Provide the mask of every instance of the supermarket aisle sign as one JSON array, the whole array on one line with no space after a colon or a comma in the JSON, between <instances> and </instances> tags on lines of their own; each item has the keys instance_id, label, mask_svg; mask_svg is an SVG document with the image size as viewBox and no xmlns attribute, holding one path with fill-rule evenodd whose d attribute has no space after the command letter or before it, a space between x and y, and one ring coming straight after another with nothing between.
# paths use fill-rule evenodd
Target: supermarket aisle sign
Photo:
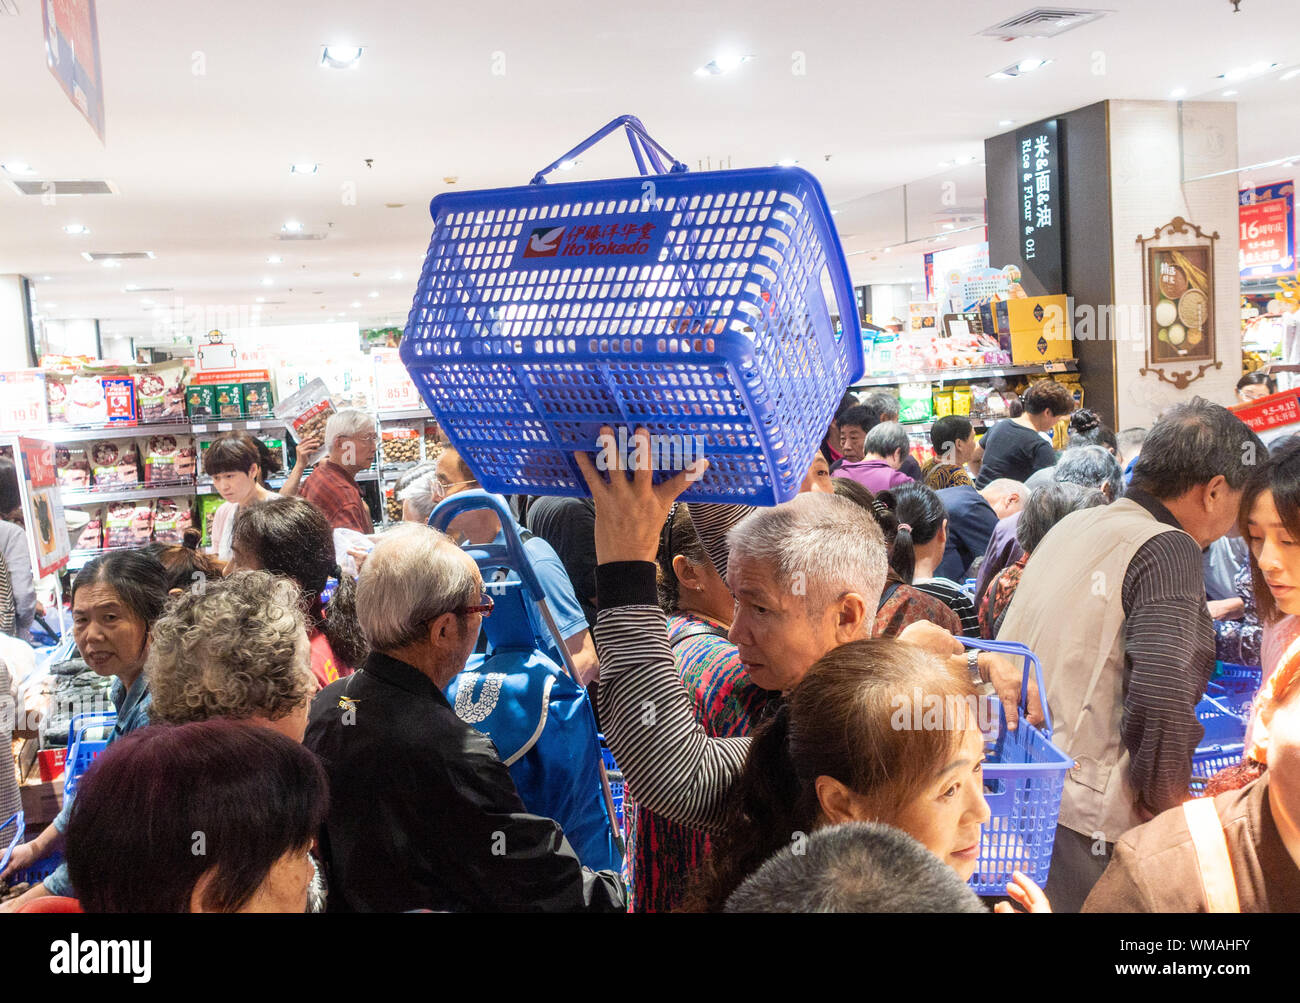
<instances>
[{"instance_id":1,"label":"supermarket aisle sign","mask_svg":"<svg viewBox=\"0 0 1300 1003\"><path fill-rule=\"evenodd\" d=\"M1034 275L1045 292L1054 293L1064 289L1063 260L1063 196L1060 179L1060 132L1058 119L1051 119L1022 128L1017 133L1018 190L1020 194L1019 240L1020 256L1026 270Z\"/></svg>"},{"instance_id":2,"label":"supermarket aisle sign","mask_svg":"<svg viewBox=\"0 0 1300 1003\"><path fill-rule=\"evenodd\" d=\"M544 268L633 265L656 263L668 230L671 214L666 212L641 212L570 218L562 224L547 221L527 222L521 233L513 264L515 269L535 270Z\"/></svg>"},{"instance_id":3,"label":"supermarket aisle sign","mask_svg":"<svg viewBox=\"0 0 1300 1003\"><path fill-rule=\"evenodd\" d=\"M1295 244L1294 182L1281 183L1242 190L1239 194L1239 218L1240 232L1239 249L1240 271L1243 278L1292 273L1296 266Z\"/></svg>"},{"instance_id":4,"label":"supermarket aisle sign","mask_svg":"<svg viewBox=\"0 0 1300 1003\"><path fill-rule=\"evenodd\" d=\"M0 430L7 432L33 431L45 428L48 424L48 408L44 373L36 370L24 370L12 372L0 372Z\"/></svg>"},{"instance_id":5,"label":"supermarket aisle sign","mask_svg":"<svg viewBox=\"0 0 1300 1003\"><path fill-rule=\"evenodd\" d=\"M47 440L32 439L19 436L18 445L22 460L23 479L21 492L25 525L38 578L66 565L70 551L70 543L54 464L55 444Z\"/></svg>"},{"instance_id":6,"label":"supermarket aisle sign","mask_svg":"<svg viewBox=\"0 0 1300 1003\"><path fill-rule=\"evenodd\" d=\"M101 142L105 142L105 120L103 87L96 14L96 0L46 0L41 4L47 66L64 91L95 131Z\"/></svg>"}]
</instances>

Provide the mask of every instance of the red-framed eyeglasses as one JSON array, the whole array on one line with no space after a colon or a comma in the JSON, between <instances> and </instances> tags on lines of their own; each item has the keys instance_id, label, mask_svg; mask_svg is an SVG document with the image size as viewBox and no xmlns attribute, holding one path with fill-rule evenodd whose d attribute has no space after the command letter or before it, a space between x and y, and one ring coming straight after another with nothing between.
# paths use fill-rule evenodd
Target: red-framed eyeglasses
<instances>
[{"instance_id":1,"label":"red-framed eyeglasses","mask_svg":"<svg viewBox=\"0 0 1300 1003\"><path fill-rule=\"evenodd\" d=\"M461 615L479 614L484 617L489 616L493 610L495 603L491 596L481 595L482 603L460 607L451 612Z\"/></svg>"}]
</instances>

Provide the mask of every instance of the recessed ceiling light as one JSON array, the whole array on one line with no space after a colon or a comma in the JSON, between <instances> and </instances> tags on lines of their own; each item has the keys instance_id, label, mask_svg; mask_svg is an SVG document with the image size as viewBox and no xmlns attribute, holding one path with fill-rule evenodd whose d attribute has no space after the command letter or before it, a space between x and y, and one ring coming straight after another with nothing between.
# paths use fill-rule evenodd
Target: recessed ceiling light
<instances>
[{"instance_id":1,"label":"recessed ceiling light","mask_svg":"<svg viewBox=\"0 0 1300 1003\"><path fill-rule=\"evenodd\" d=\"M257 297L255 300L256 303L261 303L265 302L265 297Z\"/></svg>"},{"instance_id":2,"label":"recessed ceiling light","mask_svg":"<svg viewBox=\"0 0 1300 1003\"><path fill-rule=\"evenodd\" d=\"M1222 92L1222 97L1229 97L1237 95L1238 91L1233 89L1229 89Z\"/></svg>"},{"instance_id":3,"label":"recessed ceiling light","mask_svg":"<svg viewBox=\"0 0 1300 1003\"><path fill-rule=\"evenodd\" d=\"M300 221L294 220L288 220L282 225L281 232L292 233L303 232L304 226Z\"/></svg>"},{"instance_id":4,"label":"recessed ceiling light","mask_svg":"<svg viewBox=\"0 0 1300 1003\"><path fill-rule=\"evenodd\" d=\"M273 278L269 277L265 277L261 280L261 284L268 287L274 284Z\"/></svg>"},{"instance_id":5,"label":"recessed ceiling light","mask_svg":"<svg viewBox=\"0 0 1300 1003\"><path fill-rule=\"evenodd\" d=\"M358 301L353 301L349 306L354 309L361 307L361 303Z\"/></svg>"},{"instance_id":6,"label":"recessed ceiling light","mask_svg":"<svg viewBox=\"0 0 1300 1003\"><path fill-rule=\"evenodd\" d=\"M109 268L121 268L121 262L116 259L109 258L101 261L102 267Z\"/></svg>"},{"instance_id":7,"label":"recessed ceiling light","mask_svg":"<svg viewBox=\"0 0 1300 1003\"><path fill-rule=\"evenodd\" d=\"M955 164L960 165L965 165L974 162L975 157L970 155L964 155L956 158Z\"/></svg>"},{"instance_id":8,"label":"recessed ceiling light","mask_svg":"<svg viewBox=\"0 0 1300 1003\"><path fill-rule=\"evenodd\" d=\"M1040 69L1051 63L1052 60L1031 58L1004 68L988 75L990 79L1005 79L1017 77Z\"/></svg>"},{"instance_id":9,"label":"recessed ceiling light","mask_svg":"<svg viewBox=\"0 0 1300 1003\"><path fill-rule=\"evenodd\" d=\"M30 175L35 173L34 169L26 162L18 161L8 161L0 165L3 170L12 175Z\"/></svg>"},{"instance_id":10,"label":"recessed ceiling light","mask_svg":"<svg viewBox=\"0 0 1300 1003\"><path fill-rule=\"evenodd\" d=\"M42 282L47 282L47 283L52 281L52 277L48 275L44 275L41 279Z\"/></svg>"},{"instance_id":11,"label":"recessed ceiling light","mask_svg":"<svg viewBox=\"0 0 1300 1003\"><path fill-rule=\"evenodd\" d=\"M955 224L949 223L942 224L944 230L953 230Z\"/></svg>"},{"instance_id":12,"label":"recessed ceiling light","mask_svg":"<svg viewBox=\"0 0 1300 1003\"><path fill-rule=\"evenodd\" d=\"M390 276L390 280L397 281L401 280L403 277L403 272L397 271Z\"/></svg>"},{"instance_id":13,"label":"recessed ceiling light","mask_svg":"<svg viewBox=\"0 0 1300 1003\"><path fill-rule=\"evenodd\" d=\"M277 255L273 255L267 257L267 263L273 264L277 264L282 263L283 260L281 256Z\"/></svg>"},{"instance_id":14,"label":"recessed ceiling light","mask_svg":"<svg viewBox=\"0 0 1300 1003\"><path fill-rule=\"evenodd\" d=\"M309 175L317 173L319 164L314 163L307 163L296 163L292 164L290 170L292 174L298 174Z\"/></svg>"},{"instance_id":15,"label":"recessed ceiling light","mask_svg":"<svg viewBox=\"0 0 1300 1003\"><path fill-rule=\"evenodd\" d=\"M1174 89L1170 93L1170 97L1174 99L1179 99L1183 97L1187 94L1187 89L1184 87L1179 87Z\"/></svg>"},{"instance_id":16,"label":"recessed ceiling light","mask_svg":"<svg viewBox=\"0 0 1300 1003\"><path fill-rule=\"evenodd\" d=\"M892 249L892 248L887 247L884 249L885 253L891 253Z\"/></svg>"},{"instance_id":17,"label":"recessed ceiling light","mask_svg":"<svg viewBox=\"0 0 1300 1003\"><path fill-rule=\"evenodd\" d=\"M371 298L378 298L380 295L378 291L372 291L367 295Z\"/></svg>"},{"instance_id":18,"label":"recessed ceiling light","mask_svg":"<svg viewBox=\"0 0 1300 1003\"><path fill-rule=\"evenodd\" d=\"M732 72L737 69L744 63L753 59L754 55L746 54L742 55L729 52L719 55L696 70L694 75L702 77L721 75Z\"/></svg>"},{"instance_id":19,"label":"recessed ceiling light","mask_svg":"<svg viewBox=\"0 0 1300 1003\"><path fill-rule=\"evenodd\" d=\"M89 229L86 225L78 223L71 223L63 227L64 232L70 235L88 235Z\"/></svg>"},{"instance_id":20,"label":"recessed ceiling light","mask_svg":"<svg viewBox=\"0 0 1300 1003\"><path fill-rule=\"evenodd\" d=\"M1001 120L997 123L999 127L1007 127L1011 126L1015 124L1014 120Z\"/></svg>"},{"instance_id":21,"label":"recessed ceiling light","mask_svg":"<svg viewBox=\"0 0 1300 1003\"><path fill-rule=\"evenodd\" d=\"M129 284L124 287L124 291L132 292L133 291L137 291L140 287L136 284Z\"/></svg>"},{"instance_id":22,"label":"recessed ceiling light","mask_svg":"<svg viewBox=\"0 0 1300 1003\"><path fill-rule=\"evenodd\" d=\"M1247 66L1238 67L1218 75L1218 79L1223 79L1231 81L1235 81L1261 75L1277 68L1279 64L1275 62L1259 61Z\"/></svg>"},{"instance_id":23,"label":"recessed ceiling light","mask_svg":"<svg viewBox=\"0 0 1300 1003\"><path fill-rule=\"evenodd\" d=\"M345 69L353 67L357 64L363 53L363 47L348 45L322 45L321 66L338 69Z\"/></svg>"},{"instance_id":24,"label":"recessed ceiling light","mask_svg":"<svg viewBox=\"0 0 1300 1003\"><path fill-rule=\"evenodd\" d=\"M1027 73L1032 72L1046 65L1050 61L1036 58L1031 58L1022 61L1016 65L1020 73Z\"/></svg>"}]
</instances>

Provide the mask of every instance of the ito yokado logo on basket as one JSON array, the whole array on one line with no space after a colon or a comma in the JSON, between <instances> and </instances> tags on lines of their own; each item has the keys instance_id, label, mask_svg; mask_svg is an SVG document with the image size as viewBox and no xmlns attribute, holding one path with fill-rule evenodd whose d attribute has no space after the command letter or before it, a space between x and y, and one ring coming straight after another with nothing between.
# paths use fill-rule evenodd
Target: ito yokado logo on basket
<instances>
[{"instance_id":1,"label":"ito yokado logo on basket","mask_svg":"<svg viewBox=\"0 0 1300 1003\"><path fill-rule=\"evenodd\" d=\"M593 217L590 223L571 222L565 225L538 225L525 230L514 264L519 268L588 264L615 265L646 264L657 261L667 233L669 214L650 212L612 215Z\"/></svg>"}]
</instances>

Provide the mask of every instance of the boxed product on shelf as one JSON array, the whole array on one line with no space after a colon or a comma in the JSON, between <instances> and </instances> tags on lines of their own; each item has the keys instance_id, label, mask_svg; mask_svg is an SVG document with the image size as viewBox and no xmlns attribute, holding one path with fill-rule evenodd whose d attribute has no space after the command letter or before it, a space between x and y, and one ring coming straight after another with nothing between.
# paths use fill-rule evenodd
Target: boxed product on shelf
<instances>
[{"instance_id":1,"label":"boxed product on shelf","mask_svg":"<svg viewBox=\"0 0 1300 1003\"><path fill-rule=\"evenodd\" d=\"M273 398L270 382L248 382L243 384L244 407L245 413L248 417L270 417L273 412Z\"/></svg>"},{"instance_id":2,"label":"boxed product on shelf","mask_svg":"<svg viewBox=\"0 0 1300 1003\"><path fill-rule=\"evenodd\" d=\"M152 523L154 540L159 543L180 545L183 541L184 532L192 526L192 516L189 499L164 497L155 500Z\"/></svg>"},{"instance_id":3,"label":"boxed product on shelf","mask_svg":"<svg viewBox=\"0 0 1300 1003\"><path fill-rule=\"evenodd\" d=\"M192 437L163 434L151 436L143 441L144 461L144 479L146 483L172 483L192 479L195 474L195 457Z\"/></svg>"},{"instance_id":4,"label":"boxed product on shelf","mask_svg":"<svg viewBox=\"0 0 1300 1003\"><path fill-rule=\"evenodd\" d=\"M89 450L92 484L95 486L139 484L138 453L135 443L131 440L107 439L90 443Z\"/></svg>"},{"instance_id":5,"label":"boxed product on shelf","mask_svg":"<svg viewBox=\"0 0 1300 1003\"><path fill-rule=\"evenodd\" d=\"M216 416L216 400L213 386L209 385L191 384L186 391L186 409L190 419L209 419Z\"/></svg>"},{"instance_id":6,"label":"boxed product on shelf","mask_svg":"<svg viewBox=\"0 0 1300 1003\"><path fill-rule=\"evenodd\" d=\"M46 373L46 390L48 419L51 424L66 424L68 420L67 413L70 380L67 376Z\"/></svg>"},{"instance_id":7,"label":"boxed product on shelf","mask_svg":"<svg viewBox=\"0 0 1300 1003\"><path fill-rule=\"evenodd\" d=\"M244 402L243 385L238 383L213 384L216 418L242 418L244 414Z\"/></svg>"},{"instance_id":8,"label":"boxed product on shelf","mask_svg":"<svg viewBox=\"0 0 1300 1003\"><path fill-rule=\"evenodd\" d=\"M138 419L136 401L135 378L131 376L107 376L102 378L108 423L135 424Z\"/></svg>"},{"instance_id":9,"label":"boxed product on shelf","mask_svg":"<svg viewBox=\"0 0 1300 1003\"><path fill-rule=\"evenodd\" d=\"M103 380L96 376L79 376L72 376L67 385L67 396L64 406L65 422L72 424L106 424L108 419L107 402Z\"/></svg>"},{"instance_id":10,"label":"boxed product on shelf","mask_svg":"<svg viewBox=\"0 0 1300 1003\"><path fill-rule=\"evenodd\" d=\"M169 420L183 420L186 414L186 396L185 383L187 368L182 362L153 365L138 375L136 385L140 420L146 422L159 422Z\"/></svg>"},{"instance_id":11,"label":"boxed product on shelf","mask_svg":"<svg viewBox=\"0 0 1300 1003\"><path fill-rule=\"evenodd\" d=\"M276 418L284 421L296 444L309 436L323 437L326 423L336 410L329 390L323 380L318 378L312 380L295 393L281 398L275 409Z\"/></svg>"},{"instance_id":12,"label":"boxed product on shelf","mask_svg":"<svg viewBox=\"0 0 1300 1003\"><path fill-rule=\"evenodd\" d=\"M127 501L111 503L106 507L104 526L104 547L108 549L127 548L137 548L147 545L151 540L153 521L153 507L150 501L144 500L137 502Z\"/></svg>"},{"instance_id":13,"label":"boxed product on shelf","mask_svg":"<svg viewBox=\"0 0 1300 1003\"><path fill-rule=\"evenodd\" d=\"M1070 318L1069 298L1065 294L1012 300L1006 304L1006 313L1011 339L1012 362L1017 365L1029 365L1042 362L1069 360L1074 358Z\"/></svg>"},{"instance_id":14,"label":"boxed product on shelf","mask_svg":"<svg viewBox=\"0 0 1300 1003\"><path fill-rule=\"evenodd\" d=\"M91 482L91 468L86 448L74 446L65 448L61 446L55 448L55 463L57 479L61 488L85 489L89 487Z\"/></svg>"},{"instance_id":15,"label":"boxed product on shelf","mask_svg":"<svg viewBox=\"0 0 1300 1003\"><path fill-rule=\"evenodd\" d=\"M104 537L104 510L102 506L95 506L82 510L87 512L89 520L86 524L74 537L71 543L71 550L102 550Z\"/></svg>"}]
</instances>

